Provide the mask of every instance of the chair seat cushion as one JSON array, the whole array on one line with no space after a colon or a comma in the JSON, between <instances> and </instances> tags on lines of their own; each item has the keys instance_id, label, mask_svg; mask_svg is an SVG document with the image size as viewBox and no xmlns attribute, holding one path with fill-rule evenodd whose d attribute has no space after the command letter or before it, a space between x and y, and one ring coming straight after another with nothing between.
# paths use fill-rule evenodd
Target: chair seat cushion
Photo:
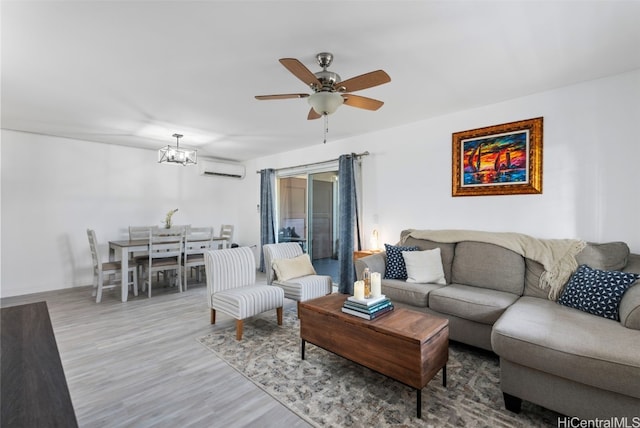
<instances>
[{"instance_id":1,"label":"chair seat cushion","mask_svg":"<svg viewBox=\"0 0 640 428\"><path fill-rule=\"evenodd\" d=\"M121 262L117 261L113 261L115 262L103 262L102 264L102 268L103 272L106 271L120 270L121 268Z\"/></svg>"},{"instance_id":2,"label":"chair seat cushion","mask_svg":"<svg viewBox=\"0 0 640 428\"><path fill-rule=\"evenodd\" d=\"M286 298L298 301L304 301L329 294L332 292L332 280L330 276L324 275L310 275L302 277L294 278L285 281L274 281L273 284L283 289Z\"/></svg>"},{"instance_id":3,"label":"chair seat cushion","mask_svg":"<svg viewBox=\"0 0 640 428\"><path fill-rule=\"evenodd\" d=\"M119 261L115 261L111 262L103 262L102 265L102 269L103 273L108 274L112 273L113 271L117 271L121 270L121 262ZM128 271L132 271L135 272L136 268L135 266L130 264L128 267Z\"/></svg>"},{"instance_id":4,"label":"chair seat cushion","mask_svg":"<svg viewBox=\"0 0 640 428\"><path fill-rule=\"evenodd\" d=\"M494 323L506 309L516 301L519 296L508 292L458 284L453 284L434 290L429 293L429 307L433 310L441 313L453 315L468 320L490 325Z\"/></svg>"},{"instance_id":5,"label":"chair seat cushion","mask_svg":"<svg viewBox=\"0 0 640 428\"><path fill-rule=\"evenodd\" d=\"M202 254L191 254L186 256L186 263L196 263L200 262L204 263L204 255Z\"/></svg>"},{"instance_id":6,"label":"chair seat cushion","mask_svg":"<svg viewBox=\"0 0 640 428\"><path fill-rule=\"evenodd\" d=\"M168 257L170 258L163 258L153 259L152 262L152 267L173 266L177 265L178 263L177 259L172 257Z\"/></svg>"},{"instance_id":7,"label":"chair seat cushion","mask_svg":"<svg viewBox=\"0 0 640 428\"><path fill-rule=\"evenodd\" d=\"M275 309L284 305L284 291L280 288L267 285L254 285L228 289L214 293L211 298L211 305L212 309L219 310L236 319L244 319L269 310Z\"/></svg>"}]
</instances>

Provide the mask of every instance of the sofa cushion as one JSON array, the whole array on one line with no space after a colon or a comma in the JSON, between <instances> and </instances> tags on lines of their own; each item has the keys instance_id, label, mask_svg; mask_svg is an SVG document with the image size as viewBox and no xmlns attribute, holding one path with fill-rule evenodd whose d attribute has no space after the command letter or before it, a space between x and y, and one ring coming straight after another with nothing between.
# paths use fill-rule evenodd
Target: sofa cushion
<instances>
[{"instance_id":1,"label":"sofa cushion","mask_svg":"<svg viewBox=\"0 0 640 428\"><path fill-rule=\"evenodd\" d=\"M440 313L453 315L468 320L486 324L493 324L507 308L517 300L519 296L512 293L454 283L450 285L434 290L429 293L429 308Z\"/></svg>"},{"instance_id":2,"label":"sofa cushion","mask_svg":"<svg viewBox=\"0 0 640 428\"><path fill-rule=\"evenodd\" d=\"M439 247L432 250L416 251L403 251L402 254L405 262L407 273L407 282L412 283L435 283L445 285L446 282L442 265L441 254Z\"/></svg>"},{"instance_id":3,"label":"sofa cushion","mask_svg":"<svg viewBox=\"0 0 640 428\"><path fill-rule=\"evenodd\" d=\"M540 263L525 257L525 284L523 294L525 296L531 296L546 299L548 299L549 294L549 290L546 290L540 287L540 278L544 271L544 266Z\"/></svg>"},{"instance_id":4,"label":"sofa cushion","mask_svg":"<svg viewBox=\"0 0 640 428\"><path fill-rule=\"evenodd\" d=\"M503 247L492 244L469 241L464 241L456 245L452 269L452 282L501 291L522 295L524 287L525 267L524 258L518 254Z\"/></svg>"},{"instance_id":5,"label":"sofa cushion","mask_svg":"<svg viewBox=\"0 0 640 428\"><path fill-rule=\"evenodd\" d=\"M595 269L610 270L621 270L626 266L630 251L628 246L625 242L595 243L589 242L581 252L576 255L576 260L579 264L585 264Z\"/></svg>"},{"instance_id":6,"label":"sofa cushion","mask_svg":"<svg viewBox=\"0 0 640 428\"><path fill-rule=\"evenodd\" d=\"M386 256L386 261L385 274L384 278L389 279L397 279L406 280L407 276L406 267L402 253L404 251L414 251L418 250L418 247L406 246L394 246L389 244L385 244Z\"/></svg>"},{"instance_id":7,"label":"sofa cushion","mask_svg":"<svg viewBox=\"0 0 640 428\"><path fill-rule=\"evenodd\" d=\"M557 303L599 316L617 321L620 320L619 313L619 306L623 295L637 280L640 276L634 273L626 273L618 271L608 271L592 268L586 265L581 265L571 277Z\"/></svg>"},{"instance_id":8,"label":"sofa cushion","mask_svg":"<svg viewBox=\"0 0 640 428\"><path fill-rule=\"evenodd\" d=\"M447 284L451 284L451 272L456 243L440 243L428 240L418 239L409 236L404 242L403 245L412 246L416 246L421 250L429 250L437 248L440 248L443 267ZM410 232L409 230L401 232L401 239Z\"/></svg>"},{"instance_id":9,"label":"sofa cushion","mask_svg":"<svg viewBox=\"0 0 640 428\"><path fill-rule=\"evenodd\" d=\"M618 322L598 317L560 305L553 301L525 296L508 308L493 327L491 340L493 351L506 360L580 383L640 398L640 332L625 328Z\"/></svg>"},{"instance_id":10,"label":"sofa cushion","mask_svg":"<svg viewBox=\"0 0 640 428\"><path fill-rule=\"evenodd\" d=\"M384 279L381 283L381 292L394 303L402 303L418 307L427 307L428 303L428 296L431 291L443 287L443 285L435 284L431 283L427 284L408 283L403 280Z\"/></svg>"}]
</instances>

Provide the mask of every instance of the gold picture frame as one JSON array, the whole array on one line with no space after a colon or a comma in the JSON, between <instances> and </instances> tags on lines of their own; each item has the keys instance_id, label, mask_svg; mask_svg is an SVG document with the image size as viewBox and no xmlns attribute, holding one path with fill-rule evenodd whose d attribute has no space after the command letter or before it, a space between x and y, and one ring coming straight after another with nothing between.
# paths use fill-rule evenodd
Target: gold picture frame
<instances>
[{"instance_id":1,"label":"gold picture frame","mask_svg":"<svg viewBox=\"0 0 640 428\"><path fill-rule=\"evenodd\" d=\"M538 194L542 193L542 155L543 133L543 117L529 119L454 133L452 135L452 196L478 196L495 195Z\"/></svg>"}]
</instances>

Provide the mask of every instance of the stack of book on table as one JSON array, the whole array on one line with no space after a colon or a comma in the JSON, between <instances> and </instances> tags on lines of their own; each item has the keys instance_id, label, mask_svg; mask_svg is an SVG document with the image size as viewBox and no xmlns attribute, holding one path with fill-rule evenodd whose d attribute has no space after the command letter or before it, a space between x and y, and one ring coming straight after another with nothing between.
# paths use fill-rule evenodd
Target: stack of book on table
<instances>
[{"instance_id":1,"label":"stack of book on table","mask_svg":"<svg viewBox=\"0 0 640 428\"><path fill-rule=\"evenodd\" d=\"M394 307L390 300L383 295L382 296L366 299L357 299L353 296L349 296L343 305L342 312L370 320L374 319L388 313L394 309Z\"/></svg>"}]
</instances>

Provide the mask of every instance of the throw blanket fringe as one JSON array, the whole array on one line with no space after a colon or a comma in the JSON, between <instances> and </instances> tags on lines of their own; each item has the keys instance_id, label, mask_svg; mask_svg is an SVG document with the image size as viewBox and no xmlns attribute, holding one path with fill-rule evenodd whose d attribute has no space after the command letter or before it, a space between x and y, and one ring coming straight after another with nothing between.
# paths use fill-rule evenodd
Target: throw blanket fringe
<instances>
[{"instance_id":1,"label":"throw blanket fringe","mask_svg":"<svg viewBox=\"0 0 640 428\"><path fill-rule=\"evenodd\" d=\"M539 287L545 290L549 289L548 296L549 300L557 300L565 284L578 266L575 256L586 247L586 242L582 240L570 239L539 239L524 234L507 232L491 232L468 230L411 230L400 243L404 243L409 236L419 239L424 239L444 243L455 243L465 241L473 241L493 244L506 248L543 265L544 271L540 278Z\"/></svg>"}]
</instances>

